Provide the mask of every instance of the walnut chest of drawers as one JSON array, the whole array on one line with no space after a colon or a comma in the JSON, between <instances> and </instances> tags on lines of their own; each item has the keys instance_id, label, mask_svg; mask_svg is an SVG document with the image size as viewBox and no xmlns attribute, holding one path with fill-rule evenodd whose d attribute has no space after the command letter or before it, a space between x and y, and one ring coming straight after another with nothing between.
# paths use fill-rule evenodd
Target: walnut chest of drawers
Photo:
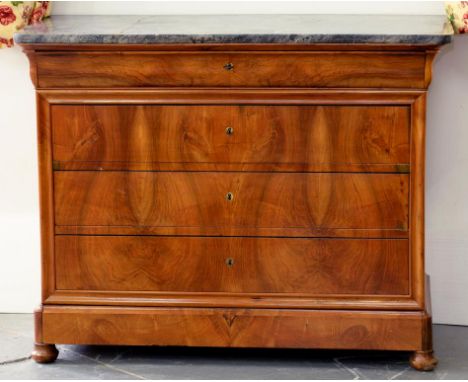
<instances>
[{"instance_id":1,"label":"walnut chest of drawers","mask_svg":"<svg viewBox=\"0 0 468 382\"><path fill-rule=\"evenodd\" d=\"M36 346L33 355L38 362L53 361L57 355L54 344L85 344L190 346L367 349L412 351L411 365L419 369L431 369L436 362L432 355L430 310L424 268L424 154L426 93L437 44L117 44L22 44L31 61L31 75L37 91L43 279L41 308L36 312Z\"/></svg>"}]
</instances>

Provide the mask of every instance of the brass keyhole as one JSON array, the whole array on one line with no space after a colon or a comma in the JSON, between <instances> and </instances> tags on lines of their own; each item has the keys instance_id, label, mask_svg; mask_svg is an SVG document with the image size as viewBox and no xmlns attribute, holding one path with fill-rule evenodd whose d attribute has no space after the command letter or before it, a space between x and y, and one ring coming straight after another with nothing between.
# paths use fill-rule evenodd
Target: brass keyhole
<instances>
[{"instance_id":1,"label":"brass keyhole","mask_svg":"<svg viewBox=\"0 0 468 382\"><path fill-rule=\"evenodd\" d=\"M227 201L231 201L233 200L233 196L234 197L232 192L228 192L225 197Z\"/></svg>"},{"instance_id":2,"label":"brass keyhole","mask_svg":"<svg viewBox=\"0 0 468 382\"><path fill-rule=\"evenodd\" d=\"M232 135L234 131L232 127L227 127L226 130L225 129L227 135Z\"/></svg>"},{"instance_id":3,"label":"brass keyhole","mask_svg":"<svg viewBox=\"0 0 468 382\"><path fill-rule=\"evenodd\" d=\"M227 258L225 262L227 263L225 264L229 267L232 267L234 264L234 259L230 258Z\"/></svg>"},{"instance_id":4,"label":"brass keyhole","mask_svg":"<svg viewBox=\"0 0 468 382\"><path fill-rule=\"evenodd\" d=\"M234 68L234 64L230 63L228 63L224 65L223 68L228 71L232 71Z\"/></svg>"}]
</instances>

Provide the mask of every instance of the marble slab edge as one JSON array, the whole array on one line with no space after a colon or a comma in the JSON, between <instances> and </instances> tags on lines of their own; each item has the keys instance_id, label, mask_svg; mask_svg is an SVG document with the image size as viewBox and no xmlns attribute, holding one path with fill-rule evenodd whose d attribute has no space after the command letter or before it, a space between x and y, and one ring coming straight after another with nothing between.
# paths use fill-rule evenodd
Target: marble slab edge
<instances>
[{"instance_id":1,"label":"marble slab edge","mask_svg":"<svg viewBox=\"0 0 468 382\"><path fill-rule=\"evenodd\" d=\"M250 34L228 35L221 34L217 35L171 34L134 34L130 35L118 34L81 34L77 35L65 34L29 34L24 32L15 35L14 39L17 44L268 44L401 44L424 45L441 45L451 43L453 36L448 34L432 35L395 35L335 34L313 35L289 34L268 34L254 35Z\"/></svg>"}]
</instances>

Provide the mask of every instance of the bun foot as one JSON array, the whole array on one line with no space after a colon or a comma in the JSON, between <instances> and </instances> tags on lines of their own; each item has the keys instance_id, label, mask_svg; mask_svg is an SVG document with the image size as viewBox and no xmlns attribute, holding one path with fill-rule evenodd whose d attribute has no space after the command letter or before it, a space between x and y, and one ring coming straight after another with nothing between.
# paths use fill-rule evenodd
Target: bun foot
<instances>
[{"instance_id":1,"label":"bun foot","mask_svg":"<svg viewBox=\"0 0 468 382\"><path fill-rule=\"evenodd\" d=\"M35 343L34 348L31 355L33 360L38 363L49 363L54 362L57 358L59 353L55 345L51 344L47 344Z\"/></svg>"},{"instance_id":2,"label":"bun foot","mask_svg":"<svg viewBox=\"0 0 468 382\"><path fill-rule=\"evenodd\" d=\"M438 362L437 358L434 356L433 351L415 351L410 357L410 365L415 369L419 371L431 371L434 369Z\"/></svg>"}]
</instances>

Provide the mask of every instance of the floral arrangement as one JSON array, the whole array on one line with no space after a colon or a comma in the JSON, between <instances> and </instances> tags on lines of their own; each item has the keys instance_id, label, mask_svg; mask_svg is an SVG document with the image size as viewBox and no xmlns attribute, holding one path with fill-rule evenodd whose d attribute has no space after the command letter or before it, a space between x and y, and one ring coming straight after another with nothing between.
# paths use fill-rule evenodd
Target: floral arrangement
<instances>
[{"instance_id":1,"label":"floral arrangement","mask_svg":"<svg viewBox=\"0 0 468 382\"><path fill-rule=\"evenodd\" d=\"M468 1L461 1L457 2L446 2L445 7L446 13L448 18L451 23L455 33L463 34L468 32Z\"/></svg>"},{"instance_id":2,"label":"floral arrangement","mask_svg":"<svg viewBox=\"0 0 468 382\"><path fill-rule=\"evenodd\" d=\"M0 48L5 46L10 48L13 44L13 36L16 31L27 25L39 22L50 14L50 1L16 1L6 2L0 1Z\"/></svg>"}]
</instances>

